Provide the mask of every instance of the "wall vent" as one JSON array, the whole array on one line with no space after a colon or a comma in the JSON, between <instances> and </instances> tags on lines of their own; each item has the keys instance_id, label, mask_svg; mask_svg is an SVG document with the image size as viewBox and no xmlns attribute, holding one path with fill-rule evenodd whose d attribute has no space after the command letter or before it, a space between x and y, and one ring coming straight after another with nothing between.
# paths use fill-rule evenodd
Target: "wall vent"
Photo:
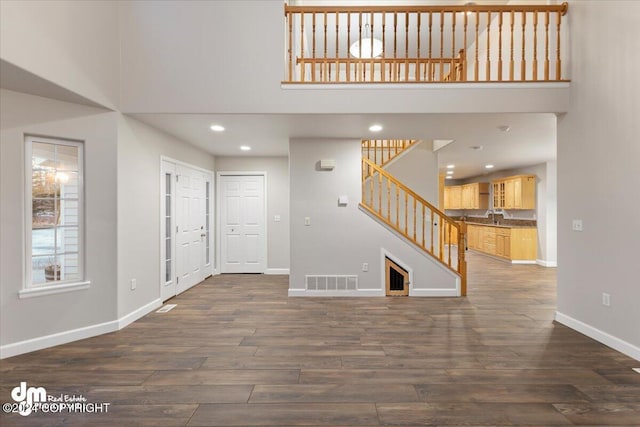
<instances>
[{"instance_id":1,"label":"wall vent","mask_svg":"<svg viewBox=\"0 0 640 427\"><path fill-rule=\"evenodd\" d=\"M358 275L306 275L305 280L306 290L317 291L352 291L357 290L358 280Z\"/></svg>"}]
</instances>

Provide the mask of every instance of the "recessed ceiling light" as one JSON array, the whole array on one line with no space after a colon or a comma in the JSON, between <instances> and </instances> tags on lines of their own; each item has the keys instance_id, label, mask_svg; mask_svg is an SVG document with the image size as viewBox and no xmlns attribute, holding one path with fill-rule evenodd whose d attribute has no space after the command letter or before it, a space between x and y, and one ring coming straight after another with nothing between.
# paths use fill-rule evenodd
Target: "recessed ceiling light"
<instances>
[{"instance_id":1,"label":"recessed ceiling light","mask_svg":"<svg viewBox=\"0 0 640 427\"><path fill-rule=\"evenodd\" d=\"M447 175L453 175L454 171L450 170L448 172L447 170Z\"/></svg>"},{"instance_id":2,"label":"recessed ceiling light","mask_svg":"<svg viewBox=\"0 0 640 427\"><path fill-rule=\"evenodd\" d=\"M494 165L492 164L489 164L485 165L485 167L486 169L490 169L494 168Z\"/></svg>"},{"instance_id":3,"label":"recessed ceiling light","mask_svg":"<svg viewBox=\"0 0 640 427\"><path fill-rule=\"evenodd\" d=\"M506 125L502 125L497 127L500 131L505 132L509 132L510 130L510 126Z\"/></svg>"},{"instance_id":4,"label":"recessed ceiling light","mask_svg":"<svg viewBox=\"0 0 640 427\"><path fill-rule=\"evenodd\" d=\"M247 151L251 150L251 147L247 146L240 146L240 149L243 151Z\"/></svg>"},{"instance_id":5,"label":"recessed ceiling light","mask_svg":"<svg viewBox=\"0 0 640 427\"><path fill-rule=\"evenodd\" d=\"M473 146L468 147L473 150L482 150L483 148L483 146L481 145L477 145Z\"/></svg>"},{"instance_id":6,"label":"recessed ceiling light","mask_svg":"<svg viewBox=\"0 0 640 427\"><path fill-rule=\"evenodd\" d=\"M449 175L448 176L447 174L446 179L453 179L453 176Z\"/></svg>"},{"instance_id":7,"label":"recessed ceiling light","mask_svg":"<svg viewBox=\"0 0 640 427\"><path fill-rule=\"evenodd\" d=\"M378 132L382 130L383 128L382 126L378 124L375 124L369 127L370 132L371 131L374 132Z\"/></svg>"},{"instance_id":8,"label":"recessed ceiling light","mask_svg":"<svg viewBox=\"0 0 640 427\"><path fill-rule=\"evenodd\" d=\"M448 169L454 169L455 167L455 165L454 164L450 164L445 167Z\"/></svg>"},{"instance_id":9,"label":"recessed ceiling light","mask_svg":"<svg viewBox=\"0 0 640 427\"><path fill-rule=\"evenodd\" d=\"M217 132L221 132L225 130L225 128L223 126L215 124L216 125L211 125L210 128L213 131Z\"/></svg>"}]
</instances>

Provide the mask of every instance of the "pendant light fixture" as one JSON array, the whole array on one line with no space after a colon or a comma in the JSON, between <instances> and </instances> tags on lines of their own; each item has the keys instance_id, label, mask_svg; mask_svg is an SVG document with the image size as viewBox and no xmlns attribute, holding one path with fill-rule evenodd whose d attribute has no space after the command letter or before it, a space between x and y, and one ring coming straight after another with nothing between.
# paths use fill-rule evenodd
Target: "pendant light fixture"
<instances>
[{"instance_id":1,"label":"pendant light fixture","mask_svg":"<svg viewBox=\"0 0 640 427\"><path fill-rule=\"evenodd\" d=\"M383 52L383 45L381 40L372 37L372 30L368 21L368 13L365 17L365 25L364 27L363 38L352 43L349 49L350 54L354 57L357 58L367 59L379 57Z\"/></svg>"}]
</instances>

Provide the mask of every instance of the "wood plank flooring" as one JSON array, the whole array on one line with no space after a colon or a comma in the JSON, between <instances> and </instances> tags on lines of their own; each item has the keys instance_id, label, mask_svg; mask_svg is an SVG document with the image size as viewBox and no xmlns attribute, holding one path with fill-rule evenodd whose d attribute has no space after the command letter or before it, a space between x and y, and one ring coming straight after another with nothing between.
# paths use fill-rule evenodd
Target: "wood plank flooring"
<instances>
[{"instance_id":1,"label":"wood plank flooring","mask_svg":"<svg viewBox=\"0 0 640 427\"><path fill-rule=\"evenodd\" d=\"M469 296L465 298L287 298L287 276L237 275L216 276L170 301L178 306L166 314L152 313L121 331L0 361L0 394L2 403L11 402L10 390L22 381L46 388L49 395L82 395L91 403L110 402L108 413L0 414L1 426L125 426L129 425L170 426L361 426L392 425L469 426L640 425L640 375L632 370L639 363L553 321L555 306L555 270L534 266L516 266L469 252Z\"/></svg>"}]
</instances>

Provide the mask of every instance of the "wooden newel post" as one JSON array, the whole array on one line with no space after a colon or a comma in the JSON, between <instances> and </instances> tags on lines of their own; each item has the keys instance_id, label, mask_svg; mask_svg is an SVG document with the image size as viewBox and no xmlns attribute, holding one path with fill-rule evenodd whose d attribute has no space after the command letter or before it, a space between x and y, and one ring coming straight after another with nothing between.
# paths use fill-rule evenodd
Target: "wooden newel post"
<instances>
[{"instance_id":1,"label":"wooden newel post","mask_svg":"<svg viewBox=\"0 0 640 427\"><path fill-rule=\"evenodd\" d=\"M465 222L459 222L458 249L458 270L460 274L461 278L461 296L467 296L467 265L465 257L466 238L467 230L467 226Z\"/></svg>"}]
</instances>

